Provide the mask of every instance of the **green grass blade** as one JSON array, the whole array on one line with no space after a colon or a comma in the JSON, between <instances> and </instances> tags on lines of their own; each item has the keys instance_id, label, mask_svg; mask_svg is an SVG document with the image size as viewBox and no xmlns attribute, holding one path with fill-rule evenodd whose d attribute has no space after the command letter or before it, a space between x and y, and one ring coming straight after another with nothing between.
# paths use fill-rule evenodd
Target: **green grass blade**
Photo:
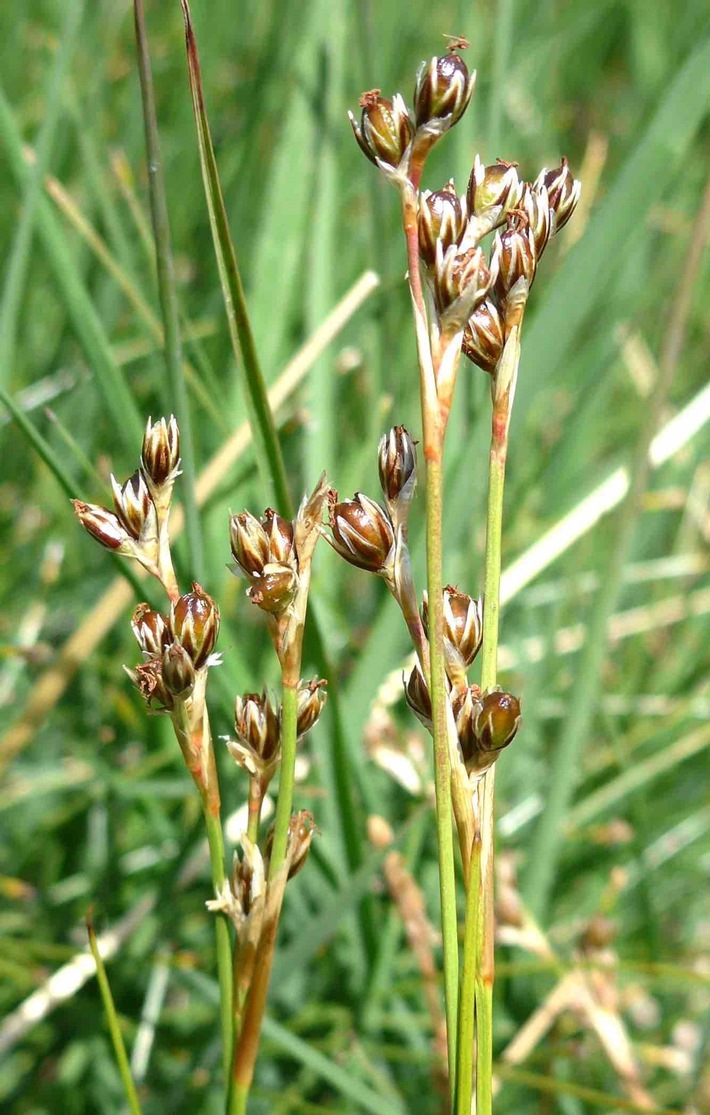
<instances>
[{"instance_id":1,"label":"green grass blade","mask_svg":"<svg viewBox=\"0 0 710 1115\"><path fill-rule=\"evenodd\" d=\"M46 440L6 390L0 384L0 401L4 404L25 437L42 460L70 499L77 497L77 488L71 476ZM109 554L118 570L131 586L137 598L141 597L145 590L125 559L115 554Z\"/></svg>"},{"instance_id":2,"label":"green grass blade","mask_svg":"<svg viewBox=\"0 0 710 1115\"><path fill-rule=\"evenodd\" d=\"M263 1035L300 1063L308 1067L343 1097L356 1103L359 1111L371 1113L375 1115L404 1115L405 1108L400 1103L394 1103L375 1092L356 1078L352 1073L336 1064L329 1058L267 1016L263 1023Z\"/></svg>"},{"instance_id":3,"label":"green grass blade","mask_svg":"<svg viewBox=\"0 0 710 1115\"><path fill-rule=\"evenodd\" d=\"M236 359L243 362L256 456L263 482L281 513L289 515L292 505L280 444L271 412L255 345L234 245L231 236L205 107L197 47L187 0L181 0L184 17L190 87L195 117L203 179L213 239L231 339Z\"/></svg>"},{"instance_id":4,"label":"green grass blade","mask_svg":"<svg viewBox=\"0 0 710 1115\"><path fill-rule=\"evenodd\" d=\"M108 410L127 448L134 452L136 446L142 443L143 423L122 371L116 361L98 312L87 290L61 225L45 197L38 200L36 214L37 230L74 331L95 376ZM0 147L4 148L10 170L20 189L24 189L30 174L30 169L23 155L22 140L13 112L4 92L0 88Z\"/></svg>"},{"instance_id":5,"label":"green grass blade","mask_svg":"<svg viewBox=\"0 0 710 1115\"><path fill-rule=\"evenodd\" d=\"M141 1115L142 1110L131 1074L129 1062L107 975L98 945L90 911L86 918L87 929L91 951L96 965L96 972L115 1056L130 1109L133 1115Z\"/></svg>"},{"instance_id":6,"label":"green grass blade","mask_svg":"<svg viewBox=\"0 0 710 1115\"><path fill-rule=\"evenodd\" d=\"M669 87L664 99L605 199L591 220L583 238L570 253L545 291L545 299L527 331L523 331L523 350L513 418L513 445L516 439L515 431L534 397L545 381L559 374L585 321L607 290L614 275L623 263L624 251L619 248L644 229L649 211L680 172L684 157L698 129L706 117L710 103L710 40L706 37L681 67Z\"/></svg>"},{"instance_id":7,"label":"green grass blade","mask_svg":"<svg viewBox=\"0 0 710 1115\"><path fill-rule=\"evenodd\" d=\"M84 0L67 5L59 46L47 89L45 115L36 146L36 161L26 180L23 199L23 206L10 253L0 307L0 382L7 383L14 362L17 325L29 266L37 206L41 202L43 178L48 168L58 124L62 113L62 91L84 11Z\"/></svg>"},{"instance_id":8,"label":"green grass blade","mask_svg":"<svg viewBox=\"0 0 710 1115\"><path fill-rule=\"evenodd\" d=\"M191 576L200 583L204 578L204 561L200 520L195 490L196 466L194 442L183 358L166 191L158 129L150 54L142 0L134 0L134 19L144 121L150 205L156 256L157 274L165 344L165 357L171 400L180 427L185 521Z\"/></svg>"},{"instance_id":9,"label":"green grass blade","mask_svg":"<svg viewBox=\"0 0 710 1115\"><path fill-rule=\"evenodd\" d=\"M308 248L310 256L308 306L310 331L325 317L331 305L338 244L338 204L340 195L337 158L334 142L343 113L341 97L345 16L339 3L328 0L321 4L321 39L319 52L322 71L321 91L315 102L318 130L321 137L316 156L317 163L314 184L314 200ZM313 422L313 435L308 440L307 475L313 481L324 468L329 475L334 471L338 438L338 420L336 408L337 378L334 374L332 353L326 352L312 369L309 391L309 408Z\"/></svg>"},{"instance_id":10,"label":"green grass blade","mask_svg":"<svg viewBox=\"0 0 710 1115\"><path fill-rule=\"evenodd\" d=\"M644 418L636 442L630 467L630 483L627 497L618 509L613 541L599 571L599 588L589 615L587 637L580 659L568 714L562 725L552 761L552 776L543 811L534 836L528 876L524 888L533 914L540 920L545 920L561 851L562 835L579 777L579 769L590 735L599 695L603 689L603 671L608 644L608 625L619 598L625 568L643 509L643 499L650 471L649 455L651 444L659 426L679 363L702 260L703 250L710 233L710 181L697 218L693 223L685 267L672 305L655 383L646 405Z\"/></svg>"}]
</instances>

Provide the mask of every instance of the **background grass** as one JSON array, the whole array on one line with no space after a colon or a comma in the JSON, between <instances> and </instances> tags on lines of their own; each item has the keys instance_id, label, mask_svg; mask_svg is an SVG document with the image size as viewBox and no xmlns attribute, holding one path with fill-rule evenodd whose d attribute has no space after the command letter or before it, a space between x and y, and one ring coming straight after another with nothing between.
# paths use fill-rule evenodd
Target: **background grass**
<instances>
[{"instance_id":1,"label":"background grass","mask_svg":"<svg viewBox=\"0 0 710 1115\"><path fill-rule=\"evenodd\" d=\"M343 114L367 87L410 94L417 63L443 47L442 33L466 34L480 78L470 113L433 155L425 184L434 188L454 173L462 190L475 153L516 160L529 178L564 152L585 182L583 210L545 256L529 309L509 474L505 556L515 560L632 453L648 409L649 378L664 347L708 175L710 25L705 4L441 3L241 2L195 0L193 12L212 131L260 357L269 383L366 267L378 270L382 285L321 358L282 414L282 444L295 498L326 468L335 487L376 493L376 438L394 421L418 430L415 362L395 197L360 155ZM498 1055L577 958L581 933L598 913L614 921L617 1003L648 1090L659 1108L705 1111L710 1085L702 1070L710 1040L707 889L710 860L708 766L708 433L703 424L686 446L650 476L615 606L617 637L606 647L591 709L549 850L534 839L581 686L578 627L586 631L620 521L606 515L512 599L504 614L505 684L523 694L525 728L499 765L501 848L512 855L523 892L540 911L558 966L535 963L521 947L501 947L496 1019ZM78 664L60 653L117 572L74 523L66 495L9 414L0 412L0 524L3 534L0 699L8 726L34 707L26 736L3 737L0 1004L9 1013L85 943L84 912L94 902L98 931L119 921L147 894L155 900L108 967L130 1050L147 1003L158 1002L156 1039L142 1083L146 1112L219 1110L219 1047L206 862L185 875L201 843L199 811L170 733L160 718L147 719L119 665L136 659L128 622L116 623ZM136 465L142 421L174 407L156 328L158 301L150 246L141 110L129 3L29 0L0 11L0 236L0 383L62 465L74 494L101 502L110 470L124 478ZM407 653L406 636L380 584L342 564L324 545L317 557L312 596L333 666L329 712L308 742L310 771L296 798L314 811L322 832L307 868L289 889L254 1104L254 1112L435 1112L431 1036L418 969L382 883L381 857L365 839L368 814L386 815L438 921L433 824L427 809L372 761L362 740L377 690ZM198 472L246 415L240 370L232 360L204 201L187 80L179 4L164 1L147 9L180 304ZM93 980L31 1029L0 1062L0 1099L17 1113L117 1111L120 1089ZM239 582L228 573L227 509L263 509L265 497L248 451L201 512L206 588L221 601L223 667L213 675L214 731L228 733L234 694L276 682L273 653ZM503 1113L614 1111L626 1089L587 1024L567 1011L526 1061L527 1078L508 1071L496 1107ZM485 375L465 367L448 447L447 578L469 591L480 591L487 411ZM700 267L664 422L703 390L708 367L710 279L706 258ZM246 787L221 754L224 804L235 810ZM50 669L69 680L56 704L37 696ZM534 893L541 855L553 880L547 906ZM398 703L389 710L403 747L413 724ZM414 505L415 566L422 577L421 504Z\"/></svg>"}]
</instances>

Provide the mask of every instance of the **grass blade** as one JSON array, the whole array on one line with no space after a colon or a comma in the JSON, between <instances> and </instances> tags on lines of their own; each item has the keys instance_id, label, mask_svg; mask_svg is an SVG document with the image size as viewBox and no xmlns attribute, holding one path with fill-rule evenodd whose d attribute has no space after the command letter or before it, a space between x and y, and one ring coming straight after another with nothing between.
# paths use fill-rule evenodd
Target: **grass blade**
<instances>
[{"instance_id":1,"label":"grass blade","mask_svg":"<svg viewBox=\"0 0 710 1115\"><path fill-rule=\"evenodd\" d=\"M134 18L145 132L150 204L154 238L159 292L165 343L165 358L172 401L168 409L174 408L180 427L185 521L191 576L199 582L203 580L203 550L199 515L195 491L196 468L194 442L182 351L166 192L158 130L150 55L142 0L134 0Z\"/></svg>"},{"instance_id":2,"label":"grass blade","mask_svg":"<svg viewBox=\"0 0 710 1115\"><path fill-rule=\"evenodd\" d=\"M620 593L624 571L641 513L650 469L649 450L659 425L679 361L704 249L710 230L710 180L699 213L692 227L686 265L669 316L669 324L655 385L648 400L646 416L638 437L630 470L631 481L627 497L619 507L613 544L599 574L600 586L590 613L587 639L580 660L568 716L562 726L552 762L553 775L543 812L534 836L529 869L524 888L532 912L540 921L546 917L562 844L564 828L579 776L580 760L589 739L598 698L603 689L602 675L608 643L608 626Z\"/></svg>"},{"instance_id":3,"label":"grass blade","mask_svg":"<svg viewBox=\"0 0 710 1115\"><path fill-rule=\"evenodd\" d=\"M143 422L125 378L113 354L111 346L96 308L88 292L60 224L46 199L41 197L37 203L36 215L37 229L76 336L84 351L88 363L94 374L116 428L120 432L125 446L133 451L142 442ZM31 173L22 151L22 139L5 92L0 88L0 145L4 148L10 170L20 188L24 188Z\"/></svg>"},{"instance_id":4,"label":"grass blade","mask_svg":"<svg viewBox=\"0 0 710 1115\"><path fill-rule=\"evenodd\" d=\"M94 930L91 911L89 912L86 921L90 947L96 966L96 973L109 1028L112 1043L117 1063L129 1106L133 1115L141 1115L142 1110L131 1074L128 1058L107 975Z\"/></svg>"},{"instance_id":5,"label":"grass blade","mask_svg":"<svg viewBox=\"0 0 710 1115\"><path fill-rule=\"evenodd\" d=\"M291 513L292 505L281 449L271 411L254 341L236 254L231 235L206 113L197 47L187 0L181 0L184 18L190 87L197 130L201 165L210 222L230 334L235 357L243 361L256 457L263 482L280 511L287 516Z\"/></svg>"},{"instance_id":6,"label":"grass blade","mask_svg":"<svg viewBox=\"0 0 710 1115\"><path fill-rule=\"evenodd\" d=\"M523 338L522 368L517 390L512 427L519 427L533 398L546 380L559 375L584 322L608 290L615 271L621 266L624 255L618 245L627 243L634 230L643 230L649 210L660 198L682 166L684 157L698 128L706 117L710 100L710 39L706 38L680 68L663 101L604 201L590 222L584 237L569 254L545 292L545 300Z\"/></svg>"},{"instance_id":7,"label":"grass blade","mask_svg":"<svg viewBox=\"0 0 710 1115\"><path fill-rule=\"evenodd\" d=\"M267 1016L263 1023L263 1035L282 1048L281 1049L303 1065L310 1068L344 1097L356 1103L359 1111L372 1113L372 1115L404 1115L404 1108L399 1104L393 1103L373 1091L354 1077L348 1070L337 1065L329 1058Z\"/></svg>"},{"instance_id":8,"label":"grass blade","mask_svg":"<svg viewBox=\"0 0 710 1115\"><path fill-rule=\"evenodd\" d=\"M14 242L9 254L9 259L0 307L0 381L6 384L14 363L17 326L28 271L36 213L41 197L43 179L49 164L55 135L62 111L62 91L84 10L84 0L67 6L58 50L46 94L46 112L36 146L37 162L25 182L22 212L15 232Z\"/></svg>"}]
</instances>

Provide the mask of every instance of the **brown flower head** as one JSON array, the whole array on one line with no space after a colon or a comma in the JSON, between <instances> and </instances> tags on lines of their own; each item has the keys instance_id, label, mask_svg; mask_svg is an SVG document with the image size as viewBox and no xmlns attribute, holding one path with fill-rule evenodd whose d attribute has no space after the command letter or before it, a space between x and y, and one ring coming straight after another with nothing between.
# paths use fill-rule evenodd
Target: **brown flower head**
<instances>
[{"instance_id":1,"label":"brown flower head","mask_svg":"<svg viewBox=\"0 0 710 1115\"><path fill-rule=\"evenodd\" d=\"M172 605L170 617L170 628L173 639L181 644L189 656L196 670L205 665L214 648L219 630L220 619L219 610L215 602L201 587L198 583L193 583L191 592L183 595Z\"/></svg>"},{"instance_id":2,"label":"brown flower head","mask_svg":"<svg viewBox=\"0 0 710 1115\"><path fill-rule=\"evenodd\" d=\"M395 544L394 530L389 516L380 505L362 493L356 493L352 499L339 502L337 492L332 491L329 497L329 521L332 532L331 544L336 551L351 564L369 571L386 575L389 570Z\"/></svg>"}]
</instances>

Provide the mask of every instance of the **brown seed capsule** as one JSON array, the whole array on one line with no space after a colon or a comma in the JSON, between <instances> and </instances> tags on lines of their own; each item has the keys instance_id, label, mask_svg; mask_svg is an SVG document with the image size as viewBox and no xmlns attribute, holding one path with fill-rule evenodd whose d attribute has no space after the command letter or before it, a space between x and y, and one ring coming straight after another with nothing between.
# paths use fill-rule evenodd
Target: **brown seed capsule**
<instances>
[{"instance_id":1,"label":"brown seed capsule","mask_svg":"<svg viewBox=\"0 0 710 1115\"><path fill-rule=\"evenodd\" d=\"M324 706L326 698L325 687L327 683L321 679L314 679L310 682L300 681L298 691L297 728L297 735L300 740L317 722Z\"/></svg>"},{"instance_id":2,"label":"brown seed capsule","mask_svg":"<svg viewBox=\"0 0 710 1115\"><path fill-rule=\"evenodd\" d=\"M172 639L170 632L168 619L159 612L154 610L146 603L141 603L135 609L131 624L133 632L142 651L151 657L162 656L163 651Z\"/></svg>"},{"instance_id":3,"label":"brown seed capsule","mask_svg":"<svg viewBox=\"0 0 710 1115\"><path fill-rule=\"evenodd\" d=\"M169 420L162 418L154 424L151 419L148 420L143 441L141 460L143 469L149 481L158 488L173 481L178 474L180 459L180 435L175 417L171 416Z\"/></svg>"},{"instance_id":4,"label":"brown seed capsule","mask_svg":"<svg viewBox=\"0 0 710 1115\"><path fill-rule=\"evenodd\" d=\"M111 482L113 492L115 512L120 522L131 537L137 541L157 535L157 516L144 473L138 468L125 484L121 487L112 475Z\"/></svg>"},{"instance_id":5,"label":"brown seed capsule","mask_svg":"<svg viewBox=\"0 0 710 1115\"><path fill-rule=\"evenodd\" d=\"M434 276L434 285L437 307L441 314L459 299L465 298L469 317L477 304L484 300L491 289L497 277L493 259L489 268L485 254L479 246L461 252L452 247L443 257L439 257Z\"/></svg>"},{"instance_id":6,"label":"brown seed capsule","mask_svg":"<svg viewBox=\"0 0 710 1115\"><path fill-rule=\"evenodd\" d=\"M298 577L291 566L278 563L270 562L264 566L262 574L252 578L252 584L248 594L253 603L265 611L273 615L281 615L293 600L298 586Z\"/></svg>"},{"instance_id":7,"label":"brown seed capsule","mask_svg":"<svg viewBox=\"0 0 710 1115\"><path fill-rule=\"evenodd\" d=\"M443 590L444 632L445 637L461 658L462 663L466 668L472 664L481 646L483 629L482 601L457 590L448 584Z\"/></svg>"},{"instance_id":8,"label":"brown seed capsule","mask_svg":"<svg viewBox=\"0 0 710 1115\"><path fill-rule=\"evenodd\" d=\"M413 496L416 479L416 446L411 436L404 426L395 426L381 437L378 448L378 458L379 478L383 493L389 503L408 503Z\"/></svg>"},{"instance_id":9,"label":"brown seed capsule","mask_svg":"<svg viewBox=\"0 0 710 1115\"><path fill-rule=\"evenodd\" d=\"M514 696L496 688L482 696L481 705L475 720L475 733L482 751L487 752L499 751L508 746L517 732L521 716L519 700Z\"/></svg>"},{"instance_id":10,"label":"brown seed capsule","mask_svg":"<svg viewBox=\"0 0 710 1115\"><path fill-rule=\"evenodd\" d=\"M195 582L190 593L184 594L172 605L170 617L170 628L173 638L183 646L196 669L202 667L207 661L214 648L219 630L220 621L219 610L213 599Z\"/></svg>"},{"instance_id":11,"label":"brown seed capsule","mask_svg":"<svg viewBox=\"0 0 710 1115\"><path fill-rule=\"evenodd\" d=\"M496 234L492 255L497 264L497 276L495 288L496 295L501 299L505 298L517 281L524 278L531 286L535 275L536 261L534 242L529 230L526 218L509 216L507 229L502 233Z\"/></svg>"},{"instance_id":12,"label":"brown seed capsule","mask_svg":"<svg viewBox=\"0 0 710 1115\"><path fill-rule=\"evenodd\" d=\"M573 178L567 159L563 157L559 166L550 170L544 168L540 173L534 184L534 188L546 187L550 207L554 215L554 224L553 231L557 232L565 225L572 215L577 205L581 190L581 183Z\"/></svg>"},{"instance_id":13,"label":"brown seed capsule","mask_svg":"<svg viewBox=\"0 0 710 1115\"><path fill-rule=\"evenodd\" d=\"M294 530L293 523L281 516L271 508L267 508L262 519L262 525L268 541L269 551L269 561L285 564L293 564L296 559L294 548Z\"/></svg>"},{"instance_id":14,"label":"brown seed capsule","mask_svg":"<svg viewBox=\"0 0 710 1115\"><path fill-rule=\"evenodd\" d=\"M230 538L231 550L236 562L247 576L261 576L265 565L269 560L269 538L262 524L248 510L230 517Z\"/></svg>"},{"instance_id":15,"label":"brown seed capsule","mask_svg":"<svg viewBox=\"0 0 710 1115\"><path fill-rule=\"evenodd\" d=\"M385 572L395 544L394 530L389 515L373 500L361 493L356 493L352 499L339 502L337 492L332 491L329 496L329 521L332 532L332 546L345 560L358 567L376 573Z\"/></svg>"},{"instance_id":16,"label":"brown seed capsule","mask_svg":"<svg viewBox=\"0 0 710 1115\"><path fill-rule=\"evenodd\" d=\"M466 64L458 54L452 52L444 56L432 58L429 62L422 63L417 74L414 96L415 123L418 128L436 121L442 131L452 127L462 116L469 104L473 91L476 76L475 71L470 75Z\"/></svg>"},{"instance_id":17,"label":"brown seed capsule","mask_svg":"<svg viewBox=\"0 0 710 1115\"><path fill-rule=\"evenodd\" d=\"M465 680L465 672L475 658L480 648L482 639L482 601L460 592L448 584L443 591L444 642L447 665L447 672L452 682L458 685ZM425 631L428 635L429 623L428 600L425 594L422 606L422 620Z\"/></svg>"},{"instance_id":18,"label":"brown seed capsule","mask_svg":"<svg viewBox=\"0 0 710 1115\"><path fill-rule=\"evenodd\" d=\"M406 106L401 96L397 93L391 101L381 96L378 88L363 94L359 101L362 111L359 127L352 112L348 113L356 140L367 157L377 165L394 170L398 168L414 135L414 128Z\"/></svg>"},{"instance_id":19,"label":"brown seed capsule","mask_svg":"<svg viewBox=\"0 0 710 1115\"><path fill-rule=\"evenodd\" d=\"M98 505L88 504L79 500L72 500L73 507L79 521L84 528L95 540L108 549L120 553L133 553L133 540L115 514Z\"/></svg>"},{"instance_id":20,"label":"brown seed capsule","mask_svg":"<svg viewBox=\"0 0 710 1115\"><path fill-rule=\"evenodd\" d=\"M419 664L415 663L404 683L404 689L405 699L410 708L425 727L430 730L432 729L432 709L431 700L427 684Z\"/></svg>"},{"instance_id":21,"label":"brown seed capsule","mask_svg":"<svg viewBox=\"0 0 710 1115\"><path fill-rule=\"evenodd\" d=\"M418 228L420 255L429 268L434 268L437 257L437 244L441 244L441 250L444 254L450 247L459 243L466 225L466 212L451 180L443 189L434 192L424 191L420 198L418 221Z\"/></svg>"},{"instance_id":22,"label":"brown seed capsule","mask_svg":"<svg viewBox=\"0 0 710 1115\"><path fill-rule=\"evenodd\" d=\"M280 721L279 712L272 703L267 693L246 695L237 697L235 703L235 731L239 739L250 751L258 762L269 765L277 761L280 751Z\"/></svg>"},{"instance_id":23,"label":"brown seed capsule","mask_svg":"<svg viewBox=\"0 0 710 1115\"><path fill-rule=\"evenodd\" d=\"M462 344L463 353L474 363L489 373L494 373L501 358L505 340L505 327L495 301L487 297L473 312L464 330Z\"/></svg>"},{"instance_id":24,"label":"brown seed capsule","mask_svg":"<svg viewBox=\"0 0 710 1115\"><path fill-rule=\"evenodd\" d=\"M493 165L485 166L476 155L467 190L468 213L478 216L482 216L493 208L500 208L500 223L504 222L507 213L518 206L525 185L520 181L517 170L517 165L499 160Z\"/></svg>"},{"instance_id":25,"label":"brown seed capsule","mask_svg":"<svg viewBox=\"0 0 710 1115\"><path fill-rule=\"evenodd\" d=\"M178 642L173 642L166 647L163 653L162 664L162 679L167 690L176 697L186 699L192 690L195 680L195 669L191 658L183 646Z\"/></svg>"}]
</instances>

